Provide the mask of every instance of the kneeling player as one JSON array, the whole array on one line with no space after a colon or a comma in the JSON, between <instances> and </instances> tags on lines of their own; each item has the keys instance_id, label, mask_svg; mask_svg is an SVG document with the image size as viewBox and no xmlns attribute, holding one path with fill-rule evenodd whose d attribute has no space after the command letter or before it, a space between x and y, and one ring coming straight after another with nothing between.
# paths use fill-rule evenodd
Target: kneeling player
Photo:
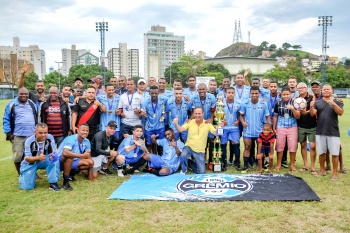
<instances>
[{"instance_id":1,"label":"kneeling player","mask_svg":"<svg viewBox=\"0 0 350 233\"><path fill-rule=\"evenodd\" d=\"M48 180L50 184L49 188L55 191L61 190L57 183L58 179L56 170L58 166L57 155L55 156L54 152L56 148L54 139L52 135L48 134L48 126L44 123L37 123L35 130L35 134L27 138L24 143L24 160L23 160L20 168L19 183L21 189L28 190L34 189L35 185L36 173L38 169L45 169L47 174Z\"/></svg>"},{"instance_id":2,"label":"kneeling player","mask_svg":"<svg viewBox=\"0 0 350 233\"><path fill-rule=\"evenodd\" d=\"M61 144L58 150L58 153L60 157L61 166L61 170L63 170L63 181L64 189L70 191L74 189L70 185L69 180L70 176L69 175L71 170L78 170L87 176L89 180L94 180L92 168L93 168L94 162L91 157L91 146L90 142L87 138L89 131L89 126L86 124L81 124L77 130L77 134L67 137L64 140Z\"/></svg>"},{"instance_id":3,"label":"kneeling player","mask_svg":"<svg viewBox=\"0 0 350 233\"><path fill-rule=\"evenodd\" d=\"M275 134L273 133L271 124L265 123L263 126L262 133L260 133L257 142L258 140L258 149L259 153L258 155L259 173L262 174L263 172L262 164L262 160L263 156L267 153L269 156L269 163L268 170L271 175L272 173L272 169L274 152L273 145L274 147L275 138Z\"/></svg>"}]
</instances>

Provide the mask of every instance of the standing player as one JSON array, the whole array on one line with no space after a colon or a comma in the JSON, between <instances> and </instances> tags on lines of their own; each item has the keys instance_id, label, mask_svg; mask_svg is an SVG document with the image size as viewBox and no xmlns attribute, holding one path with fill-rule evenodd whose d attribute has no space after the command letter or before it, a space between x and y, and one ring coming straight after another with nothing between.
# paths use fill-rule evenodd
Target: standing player
<instances>
[{"instance_id":1,"label":"standing player","mask_svg":"<svg viewBox=\"0 0 350 233\"><path fill-rule=\"evenodd\" d=\"M243 154L244 158L244 166L241 173L246 173L248 169L251 145L253 140L256 141L263 128L263 123L267 123L271 124L267 103L259 99L260 91L258 86L252 86L250 90L250 94L251 98L246 101L241 103L240 110L240 121L242 124L244 129L243 132L243 138L245 149Z\"/></svg>"},{"instance_id":2,"label":"standing player","mask_svg":"<svg viewBox=\"0 0 350 233\"><path fill-rule=\"evenodd\" d=\"M196 87L196 77L193 75L191 75L187 77L187 82L186 82L188 86L189 87L185 89L183 95L189 98L189 99L193 99L194 96L198 94Z\"/></svg>"},{"instance_id":3,"label":"standing player","mask_svg":"<svg viewBox=\"0 0 350 233\"><path fill-rule=\"evenodd\" d=\"M272 130L272 128L271 124L265 123L263 127L262 133L260 133L257 141L258 141L258 155L259 173L262 174L263 172L263 167L262 160L266 153L267 154L268 154L269 159L269 163L268 170L271 175L272 173L272 169L274 152L274 148L275 136Z\"/></svg>"}]
</instances>

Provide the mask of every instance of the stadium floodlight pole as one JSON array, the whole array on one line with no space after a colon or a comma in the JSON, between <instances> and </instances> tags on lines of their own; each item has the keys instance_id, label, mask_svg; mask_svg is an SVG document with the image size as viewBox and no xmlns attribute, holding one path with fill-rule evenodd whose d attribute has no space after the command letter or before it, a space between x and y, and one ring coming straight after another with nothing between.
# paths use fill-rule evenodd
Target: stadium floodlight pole
<instances>
[{"instance_id":1,"label":"stadium floodlight pole","mask_svg":"<svg viewBox=\"0 0 350 233\"><path fill-rule=\"evenodd\" d=\"M319 16L318 19L318 26L322 26L323 27L322 42L322 65L321 69L322 77L322 84L324 85L326 82L326 69L327 63L326 65L327 58L326 51L329 47L327 44L327 28L328 26L332 26L332 16Z\"/></svg>"},{"instance_id":2,"label":"stadium floodlight pole","mask_svg":"<svg viewBox=\"0 0 350 233\"><path fill-rule=\"evenodd\" d=\"M96 22L96 32L100 32L101 45L101 49L99 51L101 54L101 74L103 78L103 82L105 85L105 71L104 67L105 65L104 61L105 51L105 31L108 31L108 22L104 22L104 21L102 22Z\"/></svg>"},{"instance_id":3,"label":"stadium floodlight pole","mask_svg":"<svg viewBox=\"0 0 350 233\"><path fill-rule=\"evenodd\" d=\"M61 90L60 85L61 77L61 73L59 71L60 67L59 69L59 65L60 63L63 64L63 62L59 62L55 61L56 64L57 62L58 67L57 71L59 75L59 87L58 88L60 93Z\"/></svg>"}]
</instances>

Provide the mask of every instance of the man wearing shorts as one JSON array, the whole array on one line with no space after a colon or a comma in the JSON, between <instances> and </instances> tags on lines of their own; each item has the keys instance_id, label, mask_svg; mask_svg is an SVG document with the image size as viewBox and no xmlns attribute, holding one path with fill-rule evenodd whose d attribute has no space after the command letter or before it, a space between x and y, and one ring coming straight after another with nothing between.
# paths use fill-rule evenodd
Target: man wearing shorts
<instances>
[{"instance_id":1,"label":"man wearing shorts","mask_svg":"<svg viewBox=\"0 0 350 233\"><path fill-rule=\"evenodd\" d=\"M343 104L336 100L333 100L332 96L333 90L330 85L324 85L322 89L323 97L322 99L316 102L312 101L310 105L310 112L311 116L317 116L316 140L317 150L319 155L320 167L320 175L325 176L326 174L324 165L325 165L326 153L328 149L332 157L332 161L333 169L332 180L338 180L338 166L340 147L340 137L338 117L342 115L344 111L343 108Z\"/></svg>"}]
</instances>

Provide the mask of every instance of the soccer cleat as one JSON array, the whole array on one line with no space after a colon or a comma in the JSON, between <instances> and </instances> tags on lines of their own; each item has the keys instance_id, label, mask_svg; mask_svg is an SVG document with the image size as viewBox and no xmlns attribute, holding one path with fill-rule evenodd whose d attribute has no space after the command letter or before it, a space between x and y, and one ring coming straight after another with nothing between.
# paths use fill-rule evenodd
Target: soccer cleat
<instances>
[{"instance_id":1,"label":"soccer cleat","mask_svg":"<svg viewBox=\"0 0 350 233\"><path fill-rule=\"evenodd\" d=\"M246 174L248 171L248 167L243 167L241 171L242 174Z\"/></svg>"},{"instance_id":2,"label":"soccer cleat","mask_svg":"<svg viewBox=\"0 0 350 233\"><path fill-rule=\"evenodd\" d=\"M76 181L77 181L74 176L69 176L69 181L75 182Z\"/></svg>"},{"instance_id":3,"label":"soccer cleat","mask_svg":"<svg viewBox=\"0 0 350 233\"><path fill-rule=\"evenodd\" d=\"M72 191L73 189L70 185L70 183L68 182L66 182L63 187L64 189L68 191Z\"/></svg>"},{"instance_id":4,"label":"soccer cleat","mask_svg":"<svg viewBox=\"0 0 350 233\"><path fill-rule=\"evenodd\" d=\"M49 189L50 189L54 191L60 191L61 189L58 185L57 183L50 183Z\"/></svg>"},{"instance_id":5,"label":"soccer cleat","mask_svg":"<svg viewBox=\"0 0 350 233\"><path fill-rule=\"evenodd\" d=\"M107 168L104 169L104 168L100 170L100 173L105 175L109 175L114 174Z\"/></svg>"},{"instance_id":6,"label":"soccer cleat","mask_svg":"<svg viewBox=\"0 0 350 233\"><path fill-rule=\"evenodd\" d=\"M122 169L118 169L117 172L118 177L124 177L123 170Z\"/></svg>"}]
</instances>

